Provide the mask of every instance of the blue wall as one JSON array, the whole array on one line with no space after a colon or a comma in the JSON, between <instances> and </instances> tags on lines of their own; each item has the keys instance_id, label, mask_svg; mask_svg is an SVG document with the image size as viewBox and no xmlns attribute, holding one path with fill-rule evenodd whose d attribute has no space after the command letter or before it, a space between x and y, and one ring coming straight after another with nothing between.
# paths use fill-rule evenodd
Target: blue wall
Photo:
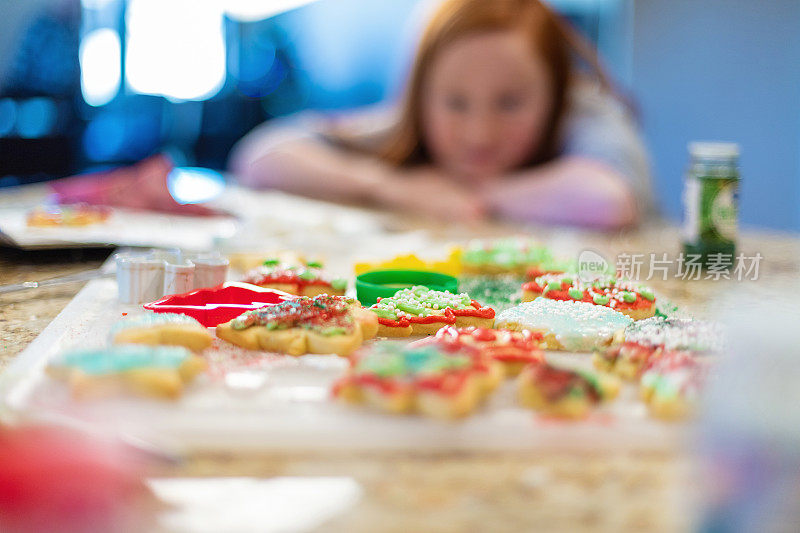
<instances>
[{"instance_id":1,"label":"blue wall","mask_svg":"<svg viewBox=\"0 0 800 533\"><path fill-rule=\"evenodd\" d=\"M800 230L800 0L635 0L634 9L632 88L641 106L644 131L652 154L659 202L667 215L678 221L682 212L680 195L682 178L688 158L686 143L691 140L727 140L739 142L742 148L741 167L740 222L745 225Z\"/></svg>"},{"instance_id":2,"label":"blue wall","mask_svg":"<svg viewBox=\"0 0 800 533\"><path fill-rule=\"evenodd\" d=\"M310 98L307 103L308 107L319 109L339 109L375 103L396 96L402 86L411 62L417 39L426 10L423 0L325 0L281 15L274 20L286 34L293 47L293 52L310 85Z\"/></svg>"}]
</instances>

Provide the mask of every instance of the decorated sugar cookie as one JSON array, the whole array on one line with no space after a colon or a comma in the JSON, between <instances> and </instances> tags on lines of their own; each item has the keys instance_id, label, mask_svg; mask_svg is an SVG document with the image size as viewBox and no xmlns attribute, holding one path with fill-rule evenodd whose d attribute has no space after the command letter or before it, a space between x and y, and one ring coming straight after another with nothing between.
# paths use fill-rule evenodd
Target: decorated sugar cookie
<instances>
[{"instance_id":1,"label":"decorated sugar cookie","mask_svg":"<svg viewBox=\"0 0 800 533\"><path fill-rule=\"evenodd\" d=\"M723 346L723 335L721 326L715 322L686 318L670 318L654 317L649 319L635 322L625 329L625 340L644 346L660 346L669 350L689 351L696 355L721 353Z\"/></svg>"},{"instance_id":2,"label":"decorated sugar cookie","mask_svg":"<svg viewBox=\"0 0 800 533\"><path fill-rule=\"evenodd\" d=\"M313 297L319 294L344 295L347 287L346 279L333 279L324 272L322 263L317 261L287 263L277 259L268 259L260 266L250 271L242 281L262 287L266 287L284 291L290 294Z\"/></svg>"},{"instance_id":3,"label":"decorated sugar cookie","mask_svg":"<svg viewBox=\"0 0 800 533\"><path fill-rule=\"evenodd\" d=\"M529 272L532 274L563 270L563 262L559 262L554 259L549 249L533 240L521 237L490 240L471 240L462 251L460 258L464 274L479 274L486 275L511 274L524 275Z\"/></svg>"},{"instance_id":4,"label":"decorated sugar cookie","mask_svg":"<svg viewBox=\"0 0 800 533\"><path fill-rule=\"evenodd\" d=\"M378 317L379 325L378 336L393 337L415 335L430 335L445 325L493 327L495 313L492 308L482 306L465 293L453 294L448 291L436 291L423 286L413 286L415 287L399 290L393 297L380 299L376 304L367 309Z\"/></svg>"},{"instance_id":5,"label":"decorated sugar cookie","mask_svg":"<svg viewBox=\"0 0 800 533\"><path fill-rule=\"evenodd\" d=\"M348 355L361 345L363 340L375 336L378 328L377 320L374 314L365 310L353 299L322 294L312 298L303 297L247 312L228 322L216 327L217 336L225 340L248 349L280 352L292 355L301 355L306 353Z\"/></svg>"},{"instance_id":6,"label":"decorated sugar cookie","mask_svg":"<svg viewBox=\"0 0 800 533\"><path fill-rule=\"evenodd\" d=\"M671 420L683 419L692 415L700 399L707 376L707 365L700 362L691 353L678 351L664 351L660 357L654 359L642 374L640 384L640 393L642 398L647 404L652 415L659 418Z\"/></svg>"},{"instance_id":7,"label":"decorated sugar cookie","mask_svg":"<svg viewBox=\"0 0 800 533\"><path fill-rule=\"evenodd\" d=\"M337 398L350 403L362 403L387 412L398 413L415 412L437 418L453 418L469 414L494 387L502 375L502 368L499 363L481 357L476 351L467 349L454 350L434 345L412 347L384 341L358 354L352 359L353 363L346 376L335 384L333 392Z\"/></svg>"},{"instance_id":8,"label":"decorated sugar cookie","mask_svg":"<svg viewBox=\"0 0 800 533\"><path fill-rule=\"evenodd\" d=\"M660 357L663 348L656 346L646 346L633 342L623 342L608 347L596 350L593 355L594 366L601 371L613 373L627 380L634 380L639 378L644 368L655 358Z\"/></svg>"},{"instance_id":9,"label":"decorated sugar cookie","mask_svg":"<svg viewBox=\"0 0 800 533\"><path fill-rule=\"evenodd\" d=\"M113 325L109 336L112 344L134 344L183 346L197 352L204 350L212 344L212 337L208 330L195 319L185 315L173 313L148 313L123 319Z\"/></svg>"},{"instance_id":10,"label":"decorated sugar cookie","mask_svg":"<svg viewBox=\"0 0 800 533\"><path fill-rule=\"evenodd\" d=\"M665 350L689 352L695 356L720 353L723 345L723 338L721 328L717 323L693 319L653 317L645 320L634 322L625 329L623 343L595 352L593 359L596 367L602 370L612 372L626 379L638 379L645 368Z\"/></svg>"},{"instance_id":11,"label":"decorated sugar cookie","mask_svg":"<svg viewBox=\"0 0 800 533\"><path fill-rule=\"evenodd\" d=\"M528 330L516 331L471 327L459 328L448 326L440 329L434 337L417 341L413 345L439 344L443 346L468 347L477 349L482 355L502 364L506 375L511 376L518 375L525 365L544 362L544 353L540 347L542 335Z\"/></svg>"},{"instance_id":12,"label":"decorated sugar cookie","mask_svg":"<svg viewBox=\"0 0 800 533\"><path fill-rule=\"evenodd\" d=\"M537 277L532 281L523 284L522 301L532 301L539 297L557 300L579 301L599 305L606 306L629 316L635 320L639 320L651 317L655 314L656 306L656 299L652 290L646 287L614 277L607 277L588 283L582 282L576 274L547 274Z\"/></svg>"},{"instance_id":13,"label":"decorated sugar cookie","mask_svg":"<svg viewBox=\"0 0 800 533\"><path fill-rule=\"evenodd\" d=\"M206 368L205 360L195 355L184 347L170 346L117 345L105 348L72 351L59 356L48 366L48 372L57 378L64 379L70 384L74 396L81 398L103 397L120 392L129 392L142 395L173 399L179 397L187 384Z\"/></svg>"},{"instance_id":14,"label":"decorated sugar cookie","mask_svg":"<svg viewBox=\"0 0 800 533\"><path fill-rule=\"evenodd\" d=\"M618 394L620 384L615 378L578 370L567 369L547 363L528 365L518 377L518 397L523 406L539 411L546 415L574 419L583 418L596 406L603 402L613 399Z\"/></svg>"},{"instance_id":15,"label":"decorated sugar cookie","mask_svg":"<svg viewBox=\"0 0 800 533\"><path fill-rule=\"evenodd\" d=\"M531 302L526 302L500 313L495 322L495 328L519 331L526 330L537 331L543 334L543 347L550 350L589 351L599 347L607 346L616 340L621 340L624 329L632 322L631 318L608 307L575 301L552 300L544 298L539 298Z\"/></svg>"}]
</instances>

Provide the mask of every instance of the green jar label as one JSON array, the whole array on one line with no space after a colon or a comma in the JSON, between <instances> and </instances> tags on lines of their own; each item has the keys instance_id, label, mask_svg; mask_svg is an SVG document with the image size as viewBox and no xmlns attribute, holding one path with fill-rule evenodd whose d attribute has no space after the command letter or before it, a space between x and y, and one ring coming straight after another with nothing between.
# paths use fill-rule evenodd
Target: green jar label
<instances>
[{"instance_id":1,"label":"green jar label","mask_svg":"<svg viewBox=\"0 0 800 533\"><path fill-rule=\"evenodd\" d=\"M709 212L709 225L714 229L721 240L732 242L736 239L737 223L736 188L738 184L735 182L729 182L717 188L717 190L711 201Z\"/></svg>"},{"instance_id":2,"label":"green jar label","mask_svg":"<svg viewBox=\"0 0 800 533\"><path fill-rule=\"evenodd\" d=\"M708 178L690 176L687 180L684 195L685 218L684 223L684 238L687 243L710 246L731 244L736 240L738 208L737 210L738 179Z\"/></svg>"}]
</instances>

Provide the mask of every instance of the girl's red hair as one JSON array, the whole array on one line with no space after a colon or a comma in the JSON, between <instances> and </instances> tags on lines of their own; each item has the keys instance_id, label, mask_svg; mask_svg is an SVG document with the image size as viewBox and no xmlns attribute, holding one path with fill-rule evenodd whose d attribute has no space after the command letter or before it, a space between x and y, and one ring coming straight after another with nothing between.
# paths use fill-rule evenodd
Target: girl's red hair
<instances>
[{"instance_id":1,"label":"girl's red hair","mask_svg":"<svg viewBox=\"0 0 800 533\"><path fill-rule=\"evenodd\" d=\"M574 76L576 59L581 62L606 90L612 90L612 85L600 63L594 48L566 21L540 0L446 0L436 11L427 26L420 42L407 87L399 122L381 152L381 156L390 163L400 166L430 162L430 157L424 145L421 110L423 86L431 65L442 49L458 39L471 34L502 30L521 30L528 36L533 51L543 59L553 82L554 98L543 145L528 158L531 165L557 156L559 129L567 104L567 93Z\"/></svg>"}]
</instances>

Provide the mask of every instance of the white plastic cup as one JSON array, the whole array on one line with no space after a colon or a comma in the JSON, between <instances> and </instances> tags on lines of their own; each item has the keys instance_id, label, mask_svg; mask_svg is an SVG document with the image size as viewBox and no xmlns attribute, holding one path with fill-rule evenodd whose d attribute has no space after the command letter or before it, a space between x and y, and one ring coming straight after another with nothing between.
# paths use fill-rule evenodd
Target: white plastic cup
<instances>
[{"instance_id":1,"label":"white plastic cup","mask_svg":"<svg viewBox=\"0 0 800 533\"><path fill-rule=\"evenodd\" d=\"M162 296L164 295L184 293L193 290L194 286L195 266L190 260L183 263L162 263L164 271Z\"/></svg>"},{"instance_id":2,"label":"white plastic cup","mask_svg":"<svg viewBox=\"0 0 800 533\"><path fill-rule=\"evenodd\" d=\"M201 255L191 258L191 262L195 265L194 282L194 288L197 289L217 286L225 282L229 265L229 260L216 254L209 254L207 255Z\"/></svg>"},{"instance_id":3,"label":"white plastic cup","mask_svg":"<svg viewBox=\"0 0 800 533\"><path fill-rule=\"evenodd\" d=\"M164 276L164 261L154 258L150 252L115 253L116 272L120 302L126 304L138 304L155 300L163 296Z\"/></svg>"}]
</instances>

